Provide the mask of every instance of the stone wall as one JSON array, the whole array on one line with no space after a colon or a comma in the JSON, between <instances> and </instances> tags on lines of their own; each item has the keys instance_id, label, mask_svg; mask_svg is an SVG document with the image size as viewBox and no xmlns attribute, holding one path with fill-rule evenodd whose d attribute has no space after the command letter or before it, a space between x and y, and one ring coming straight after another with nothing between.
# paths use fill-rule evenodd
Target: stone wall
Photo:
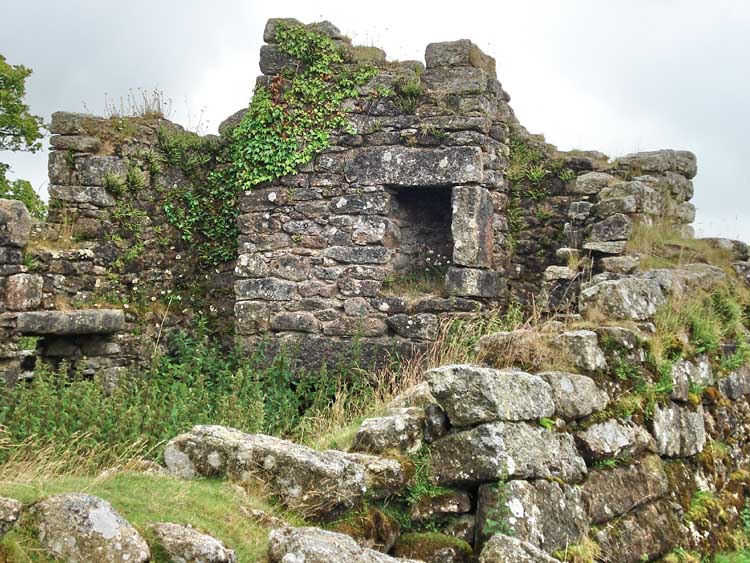
<instances>
[{"instance_id":1,"label":"stone wall","mask_svg":"<svg viewBox=\"0 0 750 563\"><path fill-rule=\"evenodd\" d=\"M356 99L347 102L352 130L334 137L331 147L295 175L247 192L242 199L240 254L237 269L235 318L238 336L248 345L266 337L327 356L349 349L354 338L364 350L392 349L403 353L436 339L439 321L447 316L497 307L505 301L507 286L503 273L507 250L504 244L504 181L501 173L508 127L502 119L509 113L505 94L496 79L494 60L467 40L428 45L425 66L417 62L379 64L378 73ZM271 82L287 65L295 64L271 42L261 50L262 85ZM272 19L264 38L273 42ZM408 84L420 94L403 94Z\"/></svg>"},{"instance_id":2,"label":"stone wall","mask_svg":"<svg viewBox=\"0 0 750 563\"><path fill-rule=\"evenodd\" d=\"M17 345L7 345L15 359L4 370L6 379L13 380L20 374L30 375L37 356L55 368L63 360L86 375L100 374L105 381L114 381L122 369L146 366L158 346L164 346L172 328L192 328L199 319L208 323L215 333L231 343L233 298L231 289L233 262L206 268L192 247L168 221L164 208L189 181L178 167L170 163L162 148L161 136L166 133L187 134L179 127L159 117L124 118L120 117L102 118L89 115L58 112L52 117L49 163L50 214L46 222L32 225L27 213L8 209L17 229L25 229L25 239L2 249L3 273L14 274L4 280L5 311L2 318L11 342L21 341L21 351Z\"/></svg>"},{"instance_id":3,"label":"stone wall","mask_svg":"<svg viewBox=\"0 0 750 563\"><path fill-rule=\"evenodd\" d=\"M164 135L183 135L207 147L222 147L245 112L239 111L220 126L221 136L201 138L158 116L106 118L61 112L52 116L49 165L50 216L46 223L35 225L24 256L17 245L4 250L6 302L34 294L28 310L122 309L126 325L106 347L119 367L142 364L152 353L155 337L174 327L191 327L202 318L229 344L235 337L244 347L288 345L313 366L354 350L370 359L422 350L437 338L440 323L450 317L487 314L514 300L552 312L566 312L577 299L582 280L625 274L636 267L625 246L635 223L672 220L688 231L694 215L691 179L697 171L693 154L667 150L610 160L599 152L561 152L521 127L496 76L495 61L468 40L428 44L424 62L387 62L382 51L370 47L365 53L378 72L354 99L345 100L351 130L335 132L328 148L294 174L243 192L238 201L238 260L206 268L191 241L171 224L165 210L194 179L170 156ZM269 20L261 52L259 85L277 84L283 71L296 63L275 44L275 20ZM79 358L86 355L80 346L45 338L37 342L41 356ZM315 26L345 49L350 66L363 55L330 24ZM203 167L210 171L217 163L208 156Z\"/></svg>"}]
</instances>

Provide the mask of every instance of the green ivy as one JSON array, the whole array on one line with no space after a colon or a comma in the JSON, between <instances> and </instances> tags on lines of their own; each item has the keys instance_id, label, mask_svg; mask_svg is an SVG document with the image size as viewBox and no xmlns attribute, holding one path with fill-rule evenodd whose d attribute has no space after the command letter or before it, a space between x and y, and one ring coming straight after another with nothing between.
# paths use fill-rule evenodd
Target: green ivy
<instances>
[{"instance_id":1,"label":"green ivy","mask_svg":"<svg viewBox=\"0 0 750 563\"><path fill-rule=\"evenodd\" d=\"M164 130L160 136L160 146L168 162L179 166L191 181L191 189L171 192L165 211L170 222L181 232L183 240L194 243L202 262L213 265L236 258L238 199L242 191L293 173L328 146L331 134L336 130L347 130L348 126L343 101L359 95L359 90L376 72L370 65L346 65L343 49L326 36L302 26L281 23L276 30L276 38L281 51L297 60L298 64L272 79L267 86L259 85L242 120L230 133L228 141L220 146L192 134Z\"/></svg>"}]
</instances>

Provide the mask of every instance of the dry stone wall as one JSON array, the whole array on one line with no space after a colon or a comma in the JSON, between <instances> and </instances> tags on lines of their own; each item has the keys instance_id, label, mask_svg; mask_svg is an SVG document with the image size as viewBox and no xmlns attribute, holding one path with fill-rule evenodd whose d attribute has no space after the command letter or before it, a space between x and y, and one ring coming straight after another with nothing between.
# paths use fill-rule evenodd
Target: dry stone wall
<instances>
[{"instance_id":1,"label":"dry stone wall","mask_svg":"<svg viewBox=\"0 0 750 563\"><path fill-rule=\"evenodd\" d=\"M437 338L439 321L447 315L479 311L503 302L508 289L502 269L506 251L503 245L504 184L501 172L508 129L501 117L509 112L505 94L496 79L494 61L467 40L429 45L425 63L384 63L358 98L347 101L352 130L334 137L332 146L297 174L245 193L242 202L240 253L237 269L235 318L238 336L249 345L271 334L276 341L304 349L307 357L329 358L347 350L354 339L367 355L392 351L407 353ZM292 61L283 59L268 29L265 38L270 43L261 49L262 84L270 83ZM416 94L403 93L409 84Z\"/></svg>"},{"instance_id":2,"label":"dry stone wall","mask_svg":"<svg viewBox=\"0 0 750 563\"><path fill-rule=\"evenodd\" d=\"M244 114L242 110L220 125L221 136L200 138L157 116L105 118L61 112L52 116L49 166L50 218L34 226L24 255L18 245L3 250L5 308L31 310L121 309L126 325L100 346L118 368L138 364L153 352L153 338L172 327L189 327L204 318L227 343L235 339L249 350L262 345L271 352L287 346L312 367L354 353L370 362L394 353L408 355L425 348L438 337L440 323L450 317L478 315L504 307L513 299L559 313L576 303L582 280L597 275L610 279L635 268L625 247L636 223L670 219L688 231L694 215L691 178L696 174L695 156L682 150L641 153L611 161L597 152L560 152L520 126L496 77L495 61L468 40L429 44L422 62L389 62L378 48L364 51L377 72L356 98L344 102L350 129L333 133L329 147L295 173L241 192L237 206L237 260L206 267L191 240L173 226L164 210L196 179L171 156L165 135L182 135L207 148L204 172L215 168L214 148L224 146ZM259 86L282 85L285 71L298 63L275 43L276 20L270 20L264 35ZM77 339L39 333L38 354L77 362L89 353ZM313 26L345 49L351 66L363 55L329 23ZM9 357L34 356L7 344ZM6 320L9 333L21 334Z\"/></svg>"}]
</instances>

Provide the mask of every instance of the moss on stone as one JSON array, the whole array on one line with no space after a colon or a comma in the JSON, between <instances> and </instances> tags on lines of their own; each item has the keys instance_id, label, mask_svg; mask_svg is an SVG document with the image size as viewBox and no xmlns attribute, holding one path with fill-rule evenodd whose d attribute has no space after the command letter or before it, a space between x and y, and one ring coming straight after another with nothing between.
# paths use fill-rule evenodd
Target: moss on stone
<instances>
[{"instance_id":1,"label":"moss on stone","mask_svg":"<svg viewBox=\"0 0 750 563\"><path fill-rule=\"evenodd\" d=\"M411 533L403 535L398 539L393 549L393 553L396 557L423 560L430 560L437 553L443 550L451 550L455 555L459 557L463 556L467 561L472 555L472 547L466 542L458 538L437 532L427 532L425 533ZM455 559L456 562L462 559Z\"/></svg>"},{"instance_id":2,"label":"moss on stone","mask_svg":"<svg viewBox=\"0 0 750 563\"><path fill-rule=\"evenodd\" d=\"M346 534L352 537L361 545L382 551L388 551L399 534L400 526L396 519L378 508L370 506L337 522L330 528L334 531Z\"/></svg>"}]
</instances>

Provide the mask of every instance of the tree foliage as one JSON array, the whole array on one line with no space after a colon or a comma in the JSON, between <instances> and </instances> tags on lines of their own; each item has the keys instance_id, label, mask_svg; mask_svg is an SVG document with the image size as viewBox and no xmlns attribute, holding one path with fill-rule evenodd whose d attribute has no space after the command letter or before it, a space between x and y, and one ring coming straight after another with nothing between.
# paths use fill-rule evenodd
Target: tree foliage
<instances>
[{"instance_id":1,"label":"tree foliage","mask_svg":"<svg viewBox=\"0 0 750 563\"><path fill-rule=\"evenodd\" d=\"M32 186L27 180L19 179L11 181L5 176L8 166L0 163L0 198L18 200L24 203L32 217L41 220L45 219L47 212L47 205L41 199Z\"/></svg>"},{"instance_id":2,"label":"tree foliage","mask_svg":"<svg viewBox=\"0 0 750 563\"><path fill-rule=\"evenodd\" d=\"M26 93L25 81L32 71L22 65L9 65L4 56L0 54L0 150L22 151L21 150L35 151L41 148L41 143L43 122L41 117L31 114L29 108L23 101Z\"/></svg>"},{"instance_id":3,"label":"tree foliage","mask_svg":"<svg viewBox=\"0 0 750 563\"><path fill-rule=\"evenodd\" d=\"M0 54L0 150L35 152L41 148L43 122L41 117L31 114L29 108L23 101L26 92L25 81L32 71L24 66L8 64L4 56ZM20 179L11 181L5 176L9 169L8 165L0 163L0 198L16 199L22 201L34 217L41 220L46 216L47 206L40 198L28 181Z\"/></svg>"}]
</instances>

